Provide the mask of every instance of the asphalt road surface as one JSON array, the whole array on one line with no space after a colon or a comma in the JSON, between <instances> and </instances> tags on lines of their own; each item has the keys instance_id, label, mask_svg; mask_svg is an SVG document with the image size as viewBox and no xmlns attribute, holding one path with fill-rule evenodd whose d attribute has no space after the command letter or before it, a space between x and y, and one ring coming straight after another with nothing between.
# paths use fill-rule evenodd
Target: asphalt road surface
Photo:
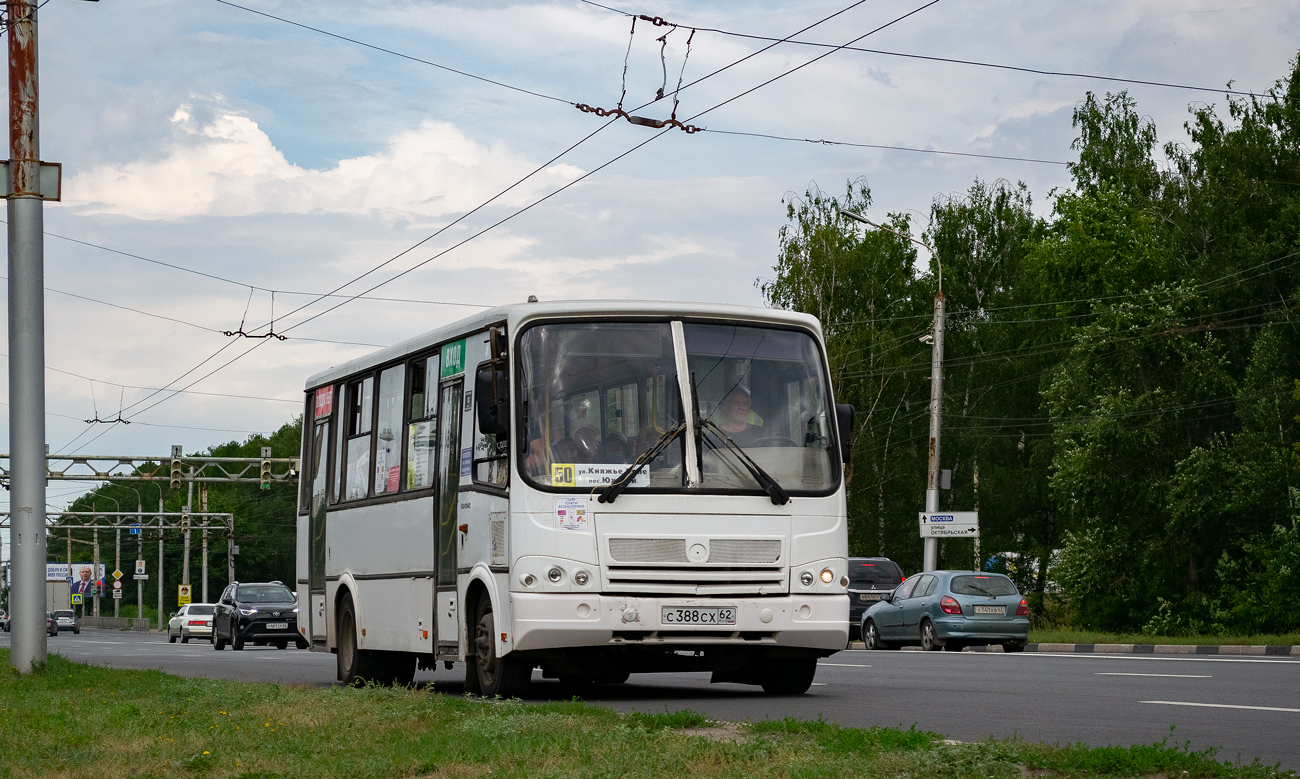
<instances>
[{"instance_id":1,"label":"asphalt road surface","mask_svg":"<svg viewBox=\"0 0 1300 779\"><path fill-rule=\"evenodd\" d=\"M1192 749L1219 747L1218 759L1239 762L1261 761L1300 770L1300 658L1131 655L882 652L846 651L822 660L813 688L805 696L771 697L753 687L729 684L709 685L708 674L634 674L628 684L581 690L584 699L620 710L658 711L692 709L718 719L743 721L787 717L814 719L820 716L846 726L912 726L966 741L1016 734L1035 741L1066 743L1082 741L1092 746L1150 744L1171 736L1170 744L1190 741ZM49 651L77 661L120 668L156 669L187 676L325 686L335 682L335 656L302 650L253 647L215 652L207 641L169 644L163 635L84 629L80 635L65 633L49 640ZM448 694L461 694L464 665L418 674L416 680ZM532 698L569 699L575 692L536 674ZM9 646L9 634L0 633L0 648Z\"/></svg>"}]
</instances>

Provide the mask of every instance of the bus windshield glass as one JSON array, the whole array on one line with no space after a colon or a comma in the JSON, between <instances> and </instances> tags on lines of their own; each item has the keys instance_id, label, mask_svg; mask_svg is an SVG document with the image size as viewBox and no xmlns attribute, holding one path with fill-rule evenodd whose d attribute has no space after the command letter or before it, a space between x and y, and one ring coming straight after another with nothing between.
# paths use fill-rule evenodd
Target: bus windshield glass
<instances>
[{"instance_id":1,"label":"bus windshield glass","mask_svg":"<svg viewBox=\"0 0 1300 779\"><path fill-rule=\"evenodd\" d=\"M526 330L520 339L521 393L527 443L521 471L535 486L589 490L610 484L683 421L671 324L667 322L588 322L537 325ZM752 325L688 323L683 324L686 363L693 379L699 415L705 429L695 431L701 460L701 490L716 492L753 492L761 489L742 459L746 455L790 494L825 494L835 487L840 476L830 429L829 399L817 340L804 331ZM684 431L626 485L628 490L674 491L686 488Z\"/></svg>"}]
</instances>

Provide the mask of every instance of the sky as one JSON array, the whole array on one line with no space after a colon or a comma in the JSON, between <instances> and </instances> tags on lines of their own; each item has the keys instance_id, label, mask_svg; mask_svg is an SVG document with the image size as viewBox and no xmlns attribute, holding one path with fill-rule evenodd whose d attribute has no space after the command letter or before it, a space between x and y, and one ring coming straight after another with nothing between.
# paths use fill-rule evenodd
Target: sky
<instances>
[{"instance_id":1,"label":"sky","mask_svg":"<svg viewBox=\"0 0 1300 779\"><path fill-rule=\"evenodd\" d=\"M873 191L870 215L909 214L920 231L936 198L959 197L975 180L1025 182L1040 213L1050 213L1052 190L1069 186L1073 109L1086 93L1128 89L1165 143L1184 141L1188 108L1212 103L1226 117L1225 87L1259 93L1287 74L1300 46L1300 4L1146 0L1039 1L1013 0L711 1L609 0L607 9L585 2L250 0L47 0L39 12L41 158L63 165L63 200L45 205L47 438L52 452L164 457L176 443L189 453L277 428L299 414L304 380L318 371L494 305L527 299L663 299L763 305L757 281L772 275L787 200L815 186L836 195L861 176ZM578 103L665 119L680 75L678 118L704 132L661 131L578 111ZM908 54L1208 88L1195 90L993 69L896 55ZM48 501L55 511L93 484L52 481ZM895 55L770 42L726 33L786 39L800 41L857 45ZM733 132L924 150L910 151L776 140ZM222 331L266 334L271 319L284 340L228 337ZM632 24L628 13L659 17L679 27ZM342 286L354 299L318 297ZM131 424L87 424L121 417Z\"/></svg>"}]
</instances>

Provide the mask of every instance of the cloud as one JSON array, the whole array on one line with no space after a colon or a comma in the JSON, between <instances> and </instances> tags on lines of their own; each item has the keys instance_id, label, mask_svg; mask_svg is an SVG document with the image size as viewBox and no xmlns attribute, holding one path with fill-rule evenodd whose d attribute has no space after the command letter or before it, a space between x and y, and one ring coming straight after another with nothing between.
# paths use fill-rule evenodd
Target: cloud
<instances>
[{"instance_id":1,"label":"cloud","mask_svg":"<svg viewBox=\"0 0 1300 779\"><path fill-rule=\"evenodd\" d=\"M380 152L342 160L326 171L292 165L253 119L229 109L208 110L185 103L172 116L172 136L156 158L93 168L69 178L64 203L82 214L116 214L140 219L167 220L198 216L241 216L272 213L287 214L329 213L374 215L392 220L429 218L470 210L537 166L499 142L487 146L469 138L450 122L424 119L417 127L399 132ZM579 168L564 164L550 166L499 202L514 206L582 174Z\"/></svg>"}]
</instances>

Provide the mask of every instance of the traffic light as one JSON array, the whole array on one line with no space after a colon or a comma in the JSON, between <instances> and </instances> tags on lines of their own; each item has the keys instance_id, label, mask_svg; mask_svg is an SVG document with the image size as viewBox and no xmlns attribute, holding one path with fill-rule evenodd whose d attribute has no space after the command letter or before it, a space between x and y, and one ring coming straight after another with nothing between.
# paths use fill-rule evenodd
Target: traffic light
<instances>
[{"instance_id":1,"label":"traffic light","mask_svg":"<svg viewBox=\"0 0 1300 779\"><path fill-rule=\"evenodd\" d=\"M181 524L183 530L189 530L191 523L191 516L187 513L182 513L181 518Z\"/></svg>"},{"instance_id":2,"label":"traffic light","mask_svg":"<svg viewBox=\"0 0 1300 779\"><path fill-rule=\"evenodd\" d=\"M182 463L181 459L182 455L182 447L178 445L173 445L170 474L170 487L173 489L179 489L183 480Z\"/></svg>"},{"instance_id":3,"label":"traffic light","mask_svg":"<svg viewBox=\"0 0 1300 779\"><path fill-rule=\"evenodd\" d=\"M261 489L270 489L273 476L271 463L269 459L262 459L260 467L260 485Z\"/></svg>"}]
</instances>

